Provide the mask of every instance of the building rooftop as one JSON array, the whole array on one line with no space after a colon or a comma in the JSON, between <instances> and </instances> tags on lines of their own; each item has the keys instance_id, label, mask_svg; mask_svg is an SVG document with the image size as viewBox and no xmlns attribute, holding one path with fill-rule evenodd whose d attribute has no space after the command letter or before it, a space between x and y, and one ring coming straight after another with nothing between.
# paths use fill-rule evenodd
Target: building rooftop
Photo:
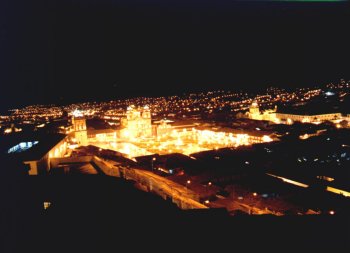
<instances>
[{"instance_id":1,"label":"building rooftop","mask_svg":"<svg viewBox=\"0 0 350 253\"><path fill-rule=\"evenodd\" d=\"M1 138L0 149L0 153L5 153L9 156L14 157L22 161L29 161L38 160L44 156L52 148L62 140L66 137L66 135L53 133L51 134L38 133L34 132L29 134L20 132L21 133L16 133L9 135L4 136ZM21 150L11 151L9 150L15 147L19 144L18 149L23 149ZM23 144L21 148L21 143L25 143L26 145ZM28 147L27 143L31 143L28 145L31 147Z\"/></svg>"}]
</instances>

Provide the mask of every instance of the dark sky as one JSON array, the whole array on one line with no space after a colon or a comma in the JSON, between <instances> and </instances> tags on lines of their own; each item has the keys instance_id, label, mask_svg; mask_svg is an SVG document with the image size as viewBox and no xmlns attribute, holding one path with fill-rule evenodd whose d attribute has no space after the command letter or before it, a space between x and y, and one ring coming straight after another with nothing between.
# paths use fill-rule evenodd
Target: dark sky
<instances>
[{"instance_id":1,"label":"dark sky","mask_svg":"<svg viewBox=\"0 0 350 253\"><path fill-rule=\"evenodd\" d=\"M268 85L291 86L313 85L342 78L350 79L350 43L349 32L350 16L348 2L338 3L244 2L178 0L174 1L158 0L147 1L83 0L35 1L19 0L6 0L0 2L0 104L2 108L35 103L52 103L114 98L137 95L157 95L189 90L228 88L254 88Z\"/></svg>"}]
</instances>

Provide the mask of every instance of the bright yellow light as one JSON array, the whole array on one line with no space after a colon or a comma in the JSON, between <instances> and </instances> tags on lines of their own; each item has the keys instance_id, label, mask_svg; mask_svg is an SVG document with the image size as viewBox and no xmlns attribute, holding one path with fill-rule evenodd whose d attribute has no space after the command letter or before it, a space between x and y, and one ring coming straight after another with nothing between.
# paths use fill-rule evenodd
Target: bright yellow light
<instances>
[{"instance_id":1,"label":"bright yellow light","mask_svg":"<svg viewBox=\"0 0 350 253\"><path fill-rule=\"evenodd\" d=\"M83 116L83 112L77 109L73 111L72 114L74 117L82 117Z\"/></svg>"},{"instance_id":2,"label":"bright yellow light","mask_svg":"<svg viewBox=\"0 0 350 253\"><path fill-rule=\"evenodd\" d=\"M49 208L51 204L51 202L44 202L43 205L45 210Z\"/></svg>"},{"instance_id":3,"label":"bright yellow light","mask_svg":"<svg viewBox=\"0 0 350 253\"><path fill-rule=\"evenodd\" d=\"M4 130L4 133L7 134L12 132L12 129L10 128L8 128Z\"/></svg>"},{"instance_id":4,"label":"bright yellow light","mask_svg":"<svg viewBox=\"0 0 350 253\"><path fill-rule=\"evenodd\" d=\"M279 124L280 124L281 121L279 119L275 119L274 122L274 123Z\"/></svg>"},{"instance_id":5,"label":"bright yellow light","mask_svg":"<svg viewBox=\"0 0 350 253\"><path fill-rule=\"evenodd\" d=\"M265 142L270 142L274 140L270 137L266 135L264 135L262 139L264 143Z\"/></svg>"},{"instance_id":6,"label":"bright yellow light","mask_svg":"<svg viewBox=\"0 0 350 253\"><path fill-rule=\"evenodd\" d=\"M309 135L307 134L305 134L298 137L301 139L308 139L309 137Z\"/></svg>"},{"instance_id":7,"label":"bright yellow light","mask_svg":"<svg viewBox=\"0 0 350 253\"><path fill-rule=\"evenodd\" d=\"M327 186L326 190L330 192L331 192L342 195L346 197L350 197L350 192L343 190L328 186Z\"/></svg>"},{"instance_id":8,"label":"bright yellow light","mask_svg":"<svg viewBox=\"0 0 350 253\"><path fill-rule=\"evenodd\" d=\"M74 149L78 147L78 145L76 144L70 144L72 145L68 145L68 148L73 150Z\"/></svg>"},{"instance_id":9,"label":"bright yellow light","mask_svg":"<svg viewBox=\"0 0 350 253\"><path fill-rule=\"evenodd\" d=\"M254 136L243 133L239 134L232 132L215 131L207 129L199 130L194 127L188 128L176 128L167 123L167 120L159 121L160 125L152 125L148 109L145 114L145 108L141 109L131 106L126 113L126 117L121 119L122 128L120 131L120 136L115 135L110 137L108 134L97 134L93 144L105 149L112 149L125 154L130 158L136 157L142 155L161 154L161 155L175 152L187 155L208 150L216 150L229 147L232 148L244 145L251 145L257 143L270 142L274 140L268 135L262 136ZM156 127L156 137L152 133L152 128Z\"/></svg>"},{"instance_id":10,"label":"bright yellow light","mask_svg":"<svg viewBox=\"0 0 350 253\"><path fill-rule=\"evenodd\" d=\"M301 187L305 188L310 187L306 184L305 184L292 180L279 176L268 173L266 173L267 175L277 178L281 179L282 181L287 183L295 185Z\"/></svg>"}]
</instances>

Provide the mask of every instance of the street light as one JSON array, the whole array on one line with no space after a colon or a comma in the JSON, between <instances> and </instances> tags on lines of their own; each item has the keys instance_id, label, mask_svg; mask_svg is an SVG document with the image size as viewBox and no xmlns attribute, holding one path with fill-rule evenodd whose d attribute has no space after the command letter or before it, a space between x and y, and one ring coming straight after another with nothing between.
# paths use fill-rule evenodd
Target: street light
<instances>
[{"instance_id":1,"label":"street light","mask_svg":"<svg viewBox=\"0 0 350 253\"><path fill-rule=\"evenodd\" d=\"M208 188L213 184L209 181L206 188L206 194L208 198L209 196L209 189Z\"/></svg>"},{"instance_id":2,"label":"street light","mask_svg":"<svg viewBox=\"0 0 350 253\"><path fill-rule=\"evenodd\" d=\"M153 172L154 170L154 161L156 161L156 159L154 156L151 161L151 168Z\"/></svg>"},{"instance_id":3,"label":"street light","mask_svg":"<svg viewBox=\"0 0 350 253\"><path fill-rule=\"evenodd\" d=\"M188 186L191 182L190 180L189 180L187 180L186 183L186 190Z\"/></svg>"}]
</instances>

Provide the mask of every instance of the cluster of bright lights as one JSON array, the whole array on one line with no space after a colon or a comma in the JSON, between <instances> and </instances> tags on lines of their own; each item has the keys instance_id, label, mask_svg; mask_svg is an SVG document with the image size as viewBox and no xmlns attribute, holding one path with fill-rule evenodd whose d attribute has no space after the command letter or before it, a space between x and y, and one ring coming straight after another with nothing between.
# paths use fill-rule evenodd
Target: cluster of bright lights
<instances>
[{"instance_id":1,"label":"cluster of bright lights","mask_svg":"<svg viewBox=\"0 0 350 253\"><path fill-rule=\"evenodd\" d=\"M250 145L255 143L272 142L272 138L266 135L258 138L255 136L251 136L247 134L238 134L223 132L217 132L209 130L200 130L194 128L190 129L184 129L180 130L172 129L165 133L157 136L156 138L131 138L127 141L125 137L123 142L110 141L109 144L100 144L107 148L112 149L128 155L128 157L135 157L143 155L147 155L156 153L160 154L179 153L187 155L207 150L214 150L227 147L236 147L244 145Z\"/></svg>"},{"instance_id":2,"label":"cluster of bright lights","mask_svg":"<svg viewBox=\"0 0 350 253\"><path fill-rule=\"evenodd\" d=\"M83 117L83 112L77 109L75 109L72 113L73 117L77 118L78 117Z\"/></svg>"}]
</instances>

